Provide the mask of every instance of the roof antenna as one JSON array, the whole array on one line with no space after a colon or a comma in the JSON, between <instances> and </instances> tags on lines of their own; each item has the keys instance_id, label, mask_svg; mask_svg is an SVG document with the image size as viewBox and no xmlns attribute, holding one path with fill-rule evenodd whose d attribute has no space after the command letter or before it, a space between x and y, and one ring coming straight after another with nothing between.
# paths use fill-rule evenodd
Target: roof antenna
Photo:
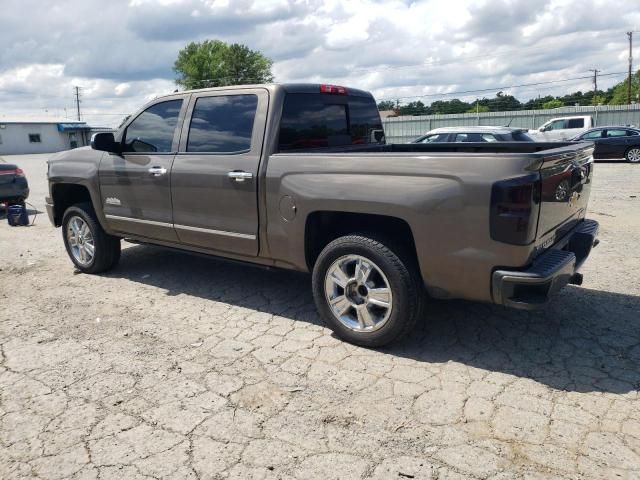
<instances>
[{"instance_id":1,"label":"roof antenna","mask_svg":"<svg viewBox=\"0 0 640 480\"><path fill-rule=\"evenodd\" d=\"M512 117L514 116L510 117L509 122L503 127L510 127L510 125L514 117Z\"/></svg>"}]
</instances>

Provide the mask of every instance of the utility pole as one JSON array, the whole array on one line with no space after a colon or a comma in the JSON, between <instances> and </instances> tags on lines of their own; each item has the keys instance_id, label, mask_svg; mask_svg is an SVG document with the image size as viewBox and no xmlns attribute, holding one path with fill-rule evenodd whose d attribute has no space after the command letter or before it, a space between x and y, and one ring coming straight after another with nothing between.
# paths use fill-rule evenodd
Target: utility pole
<instances>
[{"instance_id":1,"label":"utility pole","mask_svg":"<svg viewBox=\"0 0 640 480\"><path fill-rule=\"evenodd\" d=\"M594 88L594 97L597 93L597 89L598 91L597 84L597 76L599 72L600 74L600 70L596 69L592 69L588 71L592 71L594 74L593 80Z\"/></svg>"},{"instance_id":2,"label":"utility pole","mask_svg":"<svg viewBox=\"0 0 640 480\"><path fill-rule=\"evenodd\" d=\"M77 86L74 86L76 102L77 112L77 120L79 121L81 120L80 105L80 93L81 87Z\"/></svg>"},{"instance_id":3,"label":"utility pole","mask_svg":"<svg viewBox=\"0 0 640 480\"><path fill-rule=\"evenodd\" d=\"M593 93L594 91L592 102L595 107L596 105L596 100L598 88L597 87L597 76L599 72L600 74L600 70L596 69L592 69L588 71L592 71L594 73L593 80L594 88Z\"/></svg>"},{"instance_id":4,"label":"utility pole","mask_svg":"<svg viewBox=\"0 0 640 480\"><path fill-rule=\"evenodd\" d=\"M628 100L628 104L631 104L631 91L632 69L632 43L633 31L627 33L629 42L628 75L628 87L627 92Z\"/></svg>"}]
</instances>

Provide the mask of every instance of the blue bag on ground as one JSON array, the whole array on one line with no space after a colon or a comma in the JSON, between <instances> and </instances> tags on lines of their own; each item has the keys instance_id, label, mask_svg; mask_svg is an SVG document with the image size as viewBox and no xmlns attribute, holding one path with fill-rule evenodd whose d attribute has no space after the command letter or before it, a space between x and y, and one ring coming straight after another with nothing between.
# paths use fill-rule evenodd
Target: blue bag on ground
<instances>
[{"instance_id":1,"label":"blue bag on ground","mask_svg":"<svg viewBox=\"0 0 640 480\"><path fill-rule=\"evenodd\" d=\"M9 226L25 226L29 225L29 218L27 212L26 206L17 204L8 206L7 211L7 218Z\"/></svg>"}]
</instances>

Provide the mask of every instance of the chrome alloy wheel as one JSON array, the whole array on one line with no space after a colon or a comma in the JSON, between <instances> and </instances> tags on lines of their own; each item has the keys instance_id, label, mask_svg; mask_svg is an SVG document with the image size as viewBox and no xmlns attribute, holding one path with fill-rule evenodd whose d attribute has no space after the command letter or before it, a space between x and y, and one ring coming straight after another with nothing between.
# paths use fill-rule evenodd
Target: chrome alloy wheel
<instances>
[{"instance_id":1,"label":"chrome alloy wheel","mask_svg":"<svg viewBox=\"0 0 640 480\"><path fill-rule=\"evenodd\" d=\"M86 222L80 216L72 216L68 223L66 235L71 252L75 260L79 263L84 266L90 265L95 255L95 245L93 236Z\"/></svg>"},{"instance_id":2,"label":"chrome alloy wheel","mask_svg":"<svg viewBox=\"0 0 640 480\"><path fill-rule=\"evenodd\" d=\"M380 268L373 261L358 255L347 255L339 258L330 265L325 276L325 295L332 313L343 325L352 330L360 332L367 332L374 331L382 327L388 320L392 311L392 294L389 282Z\"/></svg>"},{"instance_id":3,"label":"chrome alloy wheel","mask_svg":"<svg viewBox=\"0 0 640 480\"><path fill-rule=\"evenodd\" d=\"M628 151L627 156L628 161L632 163L636 163L640 162L640 148L632 148L632 149Z\"/></svg>"}]
</instances>

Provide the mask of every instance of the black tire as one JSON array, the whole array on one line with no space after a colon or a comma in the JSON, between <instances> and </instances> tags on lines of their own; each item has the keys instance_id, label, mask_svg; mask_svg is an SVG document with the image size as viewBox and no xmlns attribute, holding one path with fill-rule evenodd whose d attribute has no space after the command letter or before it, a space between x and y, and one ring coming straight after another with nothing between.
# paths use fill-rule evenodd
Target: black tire
<instances>
[{"instance_id":1,"label":"black tire","mask_svg":"<svg viewBox=\"0 0 640 480\"><path fill-rule=\"evenodd\" d=\"M312 283L313 293L316 306L322 318L338 337L348 342L365 347L379 347L398 340L413 329L424 308L425 294L424 288L414 255L389 241L370 234L355 234L335 239L323 249L314 265ZM379 329L371 331L353 330L341 322L332 312L325 290L325 279L329 268L339 259L348 255L357 255L372 261L385 275L392 293L393 302L390 315Z\"/></svg>"},{"instance_id":2,"label":"black tire","mask_svg":"<svg viewBox=\"0 0 640 480\"><path fill-rule=\"evenodd\" d=\"M119 262L121 251L121 245L120 238L109 235L104 231L97 218L91 203L81 203L69 207L64 213L62 223L62 231L64 244L68 254L77 269L85 273L95 274L107 271L115 266ZM74 217L79 217L85 222L93 237L94 243L94 256L88 264L82 264L73 256L67 236L69 221Z\"/></svg>"}]
</instances>

